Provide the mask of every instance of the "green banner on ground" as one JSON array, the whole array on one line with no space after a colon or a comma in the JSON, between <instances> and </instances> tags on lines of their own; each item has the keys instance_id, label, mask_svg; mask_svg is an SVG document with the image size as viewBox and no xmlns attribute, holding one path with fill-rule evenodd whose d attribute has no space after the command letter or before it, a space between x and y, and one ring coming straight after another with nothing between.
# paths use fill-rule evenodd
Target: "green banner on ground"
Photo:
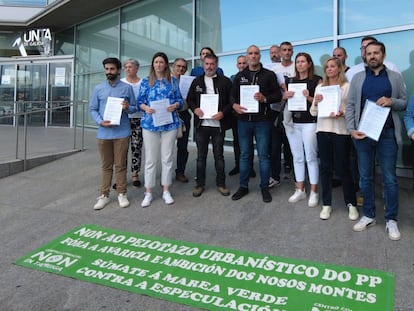
<instances>
[{"instance_id":1,"label":"green banner on ground","mask_svg":"<svg viewBox=\"0 0 414 311\"><path fill-rule=\"evenodd\" d=\"M328 310L351 311L385 311L394 310L394 275L387 272L319 263L265 255L133 233L114 230L92 225L82 225L16 261L17 265L49 272L128 291L210 310L265 311L321 311Z\"/></svg>"}]
</instances>

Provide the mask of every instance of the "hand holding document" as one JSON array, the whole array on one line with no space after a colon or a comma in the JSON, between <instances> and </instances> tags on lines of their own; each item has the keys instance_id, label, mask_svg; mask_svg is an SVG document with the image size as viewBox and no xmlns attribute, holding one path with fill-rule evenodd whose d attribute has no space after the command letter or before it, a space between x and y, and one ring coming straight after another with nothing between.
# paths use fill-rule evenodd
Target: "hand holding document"
<instances>
[{"instance_id":1,"label":"hand holding document","mask_svg":"<svg viewBox=\"0 0 414 311\"><path fill-rule=\"evenodd\" d=\"M218 113L218 105L219 95L217 94L201 94L200 101L200 108L203 112L203 117L200 119L212 119L213 116Z\"/></svg>"},{"instance_id":2,"label":"hand holding document","mask_svg":"<svg viewBox=\"0 0 414 311\"><path fill-rule=\"evenodd\" d=\"M240 106L246 109L243 111L246 113L258 113L259 111L259 102L253 98L255 93L259 92L259 85L241 85L240 88Z\"/></svg>"},{"instance_id":3,"label":"hand holding document","mask_svg":"<svg viewBox=\"0 0 414 311\"><path fill-rule=\"evenodd\" d=\"M152 101L150 103L150 107L156 111L152 114L153 122L154 126L156 127L173 123L173 120L172 113L167 111L167 107L170 105L169 100L170 99L164 99L160 100Z\"/></svg>"},{"instance_id":4,"label":"hand holding document","mask_svg":"<svg viewBox=\"0 0 414 311\"><path fill-rule=\"evenodd\" d=\"M305 83L289 83L288 86L288 91L290 91L294 92L294 96L290 98L288 98L288 110L291 111L306 111L307 109L307 103L306 98L303 94L303 91L307 89L307 84Z\"/></svg>"},{"instance_id":5,"label":"hand holding document","mask_svg":"<svg viewBox=\"0 0 414 311\"><path fill-rule=\"evenodd\" d=\"M184 99L186 98L190 87L192 82L195 78L194 76L181 75L180 77L179 86L180 92L182 96L183 100Z\"/></svg>"},{"instance_id":6,"label":"hand holding document","mask_svg":"<svg viewBox=\"0 0 414 311\"><path fill-rule=\"evenodd\" d=\"M382 131L389 113L390 113L391 107L383 107L378 105L374 102L366 100L358 128L359 131L364 133L368 137L376 141L378 141L380 135Z\"/></svg>"},{"instance_id":7,"label":"hand holding document","mask_svg":"<svg viewBox=\"0 0 414 311\"><path fill-rule=\"evenodd\" d=\"M110 121L112 126L113 125L120 125L120 123L122 112L122 104L124 100L123 98L112 97L108 97L105 108L103 118L104 121Z\"/></svg>"},{"instance_id":8,"label":"hand holding document","mask_svg":"<svg viewBox=\"0 0 414 311\"><path fill-rule=\"evenodd\" d=\"M323 86L318 88L318 94L321 94L323 98L318 104L318 117L330 117L330 113L338 114L341 102L341 91L339 85L333 85L331 86Z\"/></svg>"}]
</instances>

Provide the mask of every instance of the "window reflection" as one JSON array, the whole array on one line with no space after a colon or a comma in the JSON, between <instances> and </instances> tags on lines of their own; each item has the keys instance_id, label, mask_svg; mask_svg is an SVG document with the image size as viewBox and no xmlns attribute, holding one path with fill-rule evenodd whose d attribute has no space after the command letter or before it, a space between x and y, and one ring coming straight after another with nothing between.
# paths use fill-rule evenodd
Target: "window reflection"
<instances>
[{"instance_id":1,"label":"window reflection","mask_svg":"<svg viewBox=\"0 0 414 311\"><path fill-rule=\"evenodd\" d=\"M385 1L369 2L357 0L339 0L339 7L340 34L344 34L369 30L380 29L387 27L392 27L410 24L414 22L412 13L412 2L404 0Z\"/></svg>"}]
</instances>

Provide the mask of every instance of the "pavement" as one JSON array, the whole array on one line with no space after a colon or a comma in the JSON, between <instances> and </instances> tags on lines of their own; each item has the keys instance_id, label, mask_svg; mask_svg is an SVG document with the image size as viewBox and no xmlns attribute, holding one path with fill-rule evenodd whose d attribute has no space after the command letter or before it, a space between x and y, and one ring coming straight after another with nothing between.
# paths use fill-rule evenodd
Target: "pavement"
<instances>
[{"instance_id":1,"label":"pavement","mask_svg":"<svg viewBox=\"0 0 414 311\"><path fill-rule=\"evenodd\" d=\"M282 180L280 186L270 189L274 200L270 203L262 203L258 177L250 179L250 194L238 201L220 195L215 188L214 174L208 174L206 189L200 198L193 198L192 191L194 184L196 151L194 146L190 146L190 154L186 174L190 179L189 183L174 182L171 189L176 204L167 207L161 198L161 189L155 190L155 199L149 208L143 209L139 206L145 190L133 187L129 176L128 196L131 203L129 208L121 209L118 205L115 193L111 193L111 203L103 210L95 212L92 208L99 193L100 175L100 162L93 129L85 131L84 148L74 147L82 151L0 179L0 311L22 311L69 310L84 311L107 310L136 311L199 310L195 308L44 272L25 268L12 264L15 260L81 224L93 224L120 230L271 255L325 263L388 271L395 273L395 311L414 311L414 255L413 251L414 231L413 193L411 189L401 188L399 224L402 235L401 241L391 241L385 232L380 186L377 190L377 225L363 232L352 232L353 222L348 219L340 188L334 189L333 212L331 218L325 221L319 219L320 208L308 208L306 200L290 205L287 200L294 190L293 179ZM46 138L42 143L34 134L30 138L31 153L35 156L42 155L44 143L53 146L46 153L59 153L72 147L71 134L66 139L61 129L48 129L43 131ZM3 139L9 129L0 127L0 162L13 161L15 146L13 139ZM233 168L233 155L230 148L225 150L226 172ZM238 176L227 177L227 185L233 193L238 189ZM208 168L213 171L212 152L208 156ZM258 172L257 158L254 165Z\"/></svg>"}]
</instances>

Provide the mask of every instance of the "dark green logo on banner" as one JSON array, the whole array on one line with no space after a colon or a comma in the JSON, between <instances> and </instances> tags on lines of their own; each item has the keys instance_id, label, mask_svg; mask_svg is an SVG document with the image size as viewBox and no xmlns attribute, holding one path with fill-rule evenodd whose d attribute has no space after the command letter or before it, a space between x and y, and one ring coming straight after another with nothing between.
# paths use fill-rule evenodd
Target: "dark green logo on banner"
<instances>
[{"instance_id":1,"label":"dark green logo on banner","mask_svg":"<svg viewBox=\"0 0 414 311\"><path fill-rule=\"evenodd\" d=\"M222 248L108 229L92 225L84 225L77 228L16 261L18 265L41 270L137 293L209 310L264 311L324 311L328 310L351 311L388 311L394 309L394 275L388 272L317 263Z\"/></svg>"}]
</instances>

